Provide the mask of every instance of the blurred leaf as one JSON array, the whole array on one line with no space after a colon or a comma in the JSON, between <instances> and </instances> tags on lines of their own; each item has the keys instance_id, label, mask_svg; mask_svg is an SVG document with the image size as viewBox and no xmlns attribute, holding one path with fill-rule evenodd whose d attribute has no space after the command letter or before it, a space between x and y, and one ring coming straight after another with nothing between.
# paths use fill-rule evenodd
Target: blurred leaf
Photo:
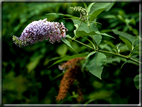
<instances>
[{"instance_id":1,"label":"blurred leaf","mask_svg":"<svg viewBox=\"0 0 142 107\"><path fill-rule=\"evenodd\" d=\"M94 53L96 54L92 55L94 57L91 57L91 58L86 65L86 67L89 71L91 73L95 76L99 78L100 80L101 78L101 73L102 75L104 61L106 61L106 57L103 53L97 52L99 53Z\"/></svg>"},{"instance_id":2,"label":"blurred leaf","mask_svg":"<svg viewBox=\"0 0 142 107\"><path fill-rule=\"evenodd\" d=\"M48 20L50 20L53 19L51 20L58 18L59 17L57 13L49 13L47 14L46 15Z\"/></svg>"},{"instance_id":3,"label":"blurred leaf","mask_svg":"<svg viewBox=\"0 0 142 107\"><path fill-rule=\"evenodd\" d=\"M107 50L111 52L112 52L112 49L109 45L105 43L106 44L102 43L104 44L101 44L98 46L102 49Z\"/></svg>"},{"instance_id":4,"label":"blurred leaf","mask_svg":"<svg viewBox=\"0 0 142 107\"><path fill-rule=\"evenodd\" d=\"M132 51L132 54L137 54L138 55L142 53L140 50L139 52L139 48L140 46L138 44L137 47L136 45Z\"/></svg>"},{"instance_id":5,"label":"blurred leaf","mask_svg":"<svg viewBox=\"0 0 142 107\"><path fill-rule=\"evenodd\" d=\"M3 88L7 90L8 91L13 91L17 92L13 95L15 95L17 99L22 99L23 98L22 94L27 88L27 83L28 85L26 78L21 75L17 76L17 77L13 75L15 75L14 71L12 71L10 72L4 76L3 81Z\"/></svg>"},{"instance_id":6,"label":"blurred leaf","mask_svg":"<svg viewBox=\"0 0 142 107\"><path fill-rule=\"evenodd\" d=\"M74 58L83 57L84 57L88 54L86 53L80 53L82 54L78 54L70 56L66 56L61 59L60 59L55 62L50 66L48 68L58 63L69 60Z\"/></svg>"},{"instance_id":7,"label":"blurred leaf","mask_svg":"<svg viewBox=\"0 0 142 107\"><path fill-rule=\"evenodd\" d=\"M68 48L65 44L63 44L59 46L56 51L57 51L57 53L61 56L65 56L67 52Z\"/></svg>"},{"instance_id":8,"label":"blurred leaf","mask_svg":"<svg viewBox=\"0 0 142 107\"><path fill-rule=\"evenodd\" d=\"M74 30L76 38L77 37L87 36L90 35L95 34L93 31L92 33L86 23L79 21L81 20L72 19L73 22L75 27L76 27L76 30Z\"/></svg>"},{"instance_id":9,"label":"blurred leaf","mask_svg":"<svg viewBox=\"0 0 142 107\"><path fill-rule=\"evenodd\" d=\"M102 33L98 31L95 31L95 33L101 35L113 38L116 39L114 37L106 33Z\"/></svg>"},{"instance_id":10,"label":"blurred leaf","mask_svg":"<svg viewBox=\"0 0 142 107\"><path fill-rule=\"evenodd\" d=\"M139 41L140 40L139 37L136 37L133 41L133 45L136 46L140 44Z\"/></svg>"},{"instance_id":11,"label":"blurred leaf","mask_svg":"<svg viewBox=\"0 0 142 107\"><path fill-rule=\"evenodd\" d=\"M73 31L74 27L73 23L69 22L67 24L66 22L66 27L68 30L69 31Z\"/></svg>"},{"instance_id":12,"label":"blurred leaf","mask_svg":"<svg viewBox=\"0 0 142 107\"><path fill-rule=\"evenodd\" d=\"M114 91L109 90L111 91L104 90L101 90L94 92L88 96L90 100L91 99L95 99L93 100L102 99L107 99L107 97L111 96L113 92Z\"/></svg>"},{"instance_id":13,"label":"blurred leaf","mask_svg":"<svg viewBox=\"0 0 142 107\"><path fill-rule=\"evenodd\" d=\"M81 47L79 45L77 42L72 41L71 44L73 48L79 52ZM73 52L73 50L69 48L70 51Z\"/></svg>"},{"instance_id":14,"label":"blurred leaf","mask_svg":"<svg viewBox=\"0 0 142 107\"><path fill-rule=\"evenodd\" d=\"M133 80L136 88L139 89L141 89L142 91L142 74L141 73L137 75L136 75ZM140 83L141 83L141 84L140 85Z\"/></svg>"},{"instance_id":15,"label":"blurred leaf","mask_svg":"<svg viewBox=\"0 0 142 107\"><path fill-rule=\"evenodd\" d=\"M112 63L116 62L120 63L121 60L120 57L108 57L106 61L106 63Z\"/></svg>"},{"instance_id":16,"label":"blurred leaf","mask_svg":"<svg viewBox=\"0 0 142 107\"><path fill-rule=\"evenodd\" d=\"M128 40L132 43L135 38L134 36L125 32L119 31L115 29L112 30L114 34L118 35Z\"/></svg>"},{"instance_id":17,"label":"blurred leaf","mask_svg":"<svg viewBox=\"0 0 142 107\"><path fill-rule=\"evenodd\" d=\"M131 51L132 49L132 45L128 40L123 37L119 36L119 37L127 46Z\"/></svg>"},{"instance_id":18,"label":"blurred leaf","mask_svg":"<svg viewBox=\"0 0 142 107\"><path fill-rule=\"evenodd\" d=\"M102 18L109 18L112 19L117 17L114 15L106 15Z\"/></svg>"},{"instance_id":19,"label":"blurred leaf","mask_svg":"<svg viewBox=\"0 0 142 107\"><path fill-rule=\"evenodd\" d=\"M129 61L127 60L125 61L124 62L121 66L120 68L122 69L122 67Z\"/></svg>"},{"instance_id":20,"label":"blurred leaf","mask_svg":"<svg viewBox=\"0 0 142 107\"><path fill-rule=\"evenodd\" d=\"M95 100L93 99L88 100L90 101L85 102L84 106L87 107L85 106L93 101Z\"/></svg>"},{"instance_id":21,"label":"blurred leaf","mask_svg":"<svg viewBox=\"0 0 142 107\"><path fill-rule=\"evenodd\" d=\"M97 45L99 45L102 39L102 36L99 34L93 34L95 35L90 35L93 40L94 40ZM98 30L97 25L96 27L95 23L91 23L90 26L91 31L97 32Z\"/></svg>"},{"instance_id":22,"label":"blurred leaf","mask_svg":"<svg viewBox=\"0 0 142 107\"><path fill-rule=\"evenodd\" d=\"M101 9L106 9L104 10L108 11L110 7L111 4L112 6L112 3L94 3L91 7L91 9L89 13L90 14L94 13L95 11Z\"/></svg>"},{"instance_id":23,"label":"blurred leaf","mask_svg":"<svg viewBox=\"0 0 142 107\"><path fill-rule=\"evenodd\" d=\"M91 40L84 37L84 39L85 39L90 42L90 43L93 47L95 49L96 48L92 41Z\"/></svg>"},{"instance_id":24,"label":"blurred leaf","mask_svg":"<svg viewBox=\"0 0 142 107\"><path fill-rule=\"evenodd\" d=\"M105 42L111 46L116 52L117 53L118 53L118 49L117 48L114 44L109 41L105 41L107 40L103 41Z\"/></svg>"},{"instance_id":25,"label":"blurred leaf","mask_svg":"<svg viewBox=\"0 0 142 107\"><path fill-rule=\"evenodd\" d=\"M93 35L91 35L92 39L94 40L97 45L97 46L101 43L102 37L101 35L97 34Z\"/></svg>"},{"instance_id":26,"label":"blurred leaf","mask_svg":"<svg viewBox=\"0 0 142 107\"><path fill-rule=\"evenodd\" d=\"M127 45L121 43L120 48L119 46L120 52L121 53L122 52L129 51L129 47L128 49Z\"/></svg>"},{"instance_id":27,"label":"blurred leaf","mask_svg":"<svg viewBox=\"0 0 142 107\"><path fill-rule=\"evenodd\" d=\"M70 19L75 19L80 20L78 17L68 14L57 13L53 13L51 14L55 14L63 16L70 17ZM48 15L47 13L46 15Z\"/></svg>"},{"instance_id":28,"label":"blurred leaf","mask_svg":"<svg viewBox=\"0 0 142 107\"><path fill-rule=\"evenodd\" d=\"M125 22L125 20L122 15L118 14L117 17L117 18L123 22Z\"/></svg>"},{"instance_id":29,"label":"blurred leaf","mask_svg":"<svg viewBox=\"0 0 142 107\"><path fill-rule=\"evenodd\" d=\"M82 68L82 72L86 66L87 62L88 64L89 58L90 56L96 53L95 51L91 52L85 57L85 60L83 64L81 70Z\"/></svg>"},{"instance_id":30,"label":"blurred leaf","mask_svg":"<svg viewBox=\"0 0 142 107\"><path fill-rule=\"evenodd\" d=\"M71 45L70 43L67 39L63 38L61 40L68 46L72 49L77 53L78 53Z\"/></svg>"},{"instance_id":31,"label":"blurred leaf","mask_svg":"<svg viewBox=\"0 0 142 107\"><path fill-rule=\"evenodd\" d=\"M27 67L28 71L29 74L31 71L34 70L38 64L40 60L43 57L43 55L38 56L36 58L33 57L33 58L31 58L31 62L29 62L26 67ZM34 59L33 58L34 58Z\"/></svg>"},{"instance_id":32,"label":"blurred leaf","mask_svg":"<svg viewBox=\"0 0 142 107\"><path fill-rule=\"evenodd\" d=\"M103 9L99 9L93 12L90 16L89 20L90 22L94 20L102 11L104 11L105 8L101 8Z\"/></svg>"},{"instance_id":33,"label":"blurred leaf","mask_svg":"<svg viewBox=\"0 0 142 107\"><path fill-rule=\"evenodd\" d=\"M110 37L116 39L114 37L106 33L100 33L100 32L98 33L104 36Z\"/></svg>"},{"instance_id":34,"label":"blurred leaf","mask_svg":"<svg viewBox=\"0 0 142 107\"><path fill-rule=\"evenodd\" d=\"M91 8L94 4L95 3L90 3L87 9L88 14L89 13Z\"/></svg>"},{"instance_id":35,"label":"blurred leaf","mask_svg":"<svg viewBox=\"0 0 142 107\"><path fill-rule=\"evenodd\" d=\"M86 3L85 3L82 1L85 8L87 11L87 7Z\"/></svg>"},{"instance_id":36,"label":"blurred leaf","mask_svg":"<svg viewBox=\"0 0 142 107\"><path fill-rule=\"evenodd\" d=\"M54 77L51 81L53 81L58 78L64 75L64 72L61 73Z\"/></svg>"}]
</instances>

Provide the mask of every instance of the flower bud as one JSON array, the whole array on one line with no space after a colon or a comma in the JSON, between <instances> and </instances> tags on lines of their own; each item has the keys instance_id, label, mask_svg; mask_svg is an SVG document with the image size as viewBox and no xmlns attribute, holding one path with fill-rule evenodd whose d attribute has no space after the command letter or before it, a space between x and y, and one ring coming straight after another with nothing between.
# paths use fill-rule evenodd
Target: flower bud
<instances>
[{"instance_id":1,"label":"flower bud","mask_svg":"<svg viewBox=\"0 0 142 107\"><path fill-rule=\"evenodd\" d=\"M53 43L57 41L58 42L60 42L62 38L65 38L66 36L66 31L68 31L65 27L63 23L61 21L61 24L57 22L50 22L46 20L48 19L42 19L44 20L34 21L28 25L26 27L23 31L20 37L13 36L13 40L15 44L19 46L19 47L24 46L30 45L35 43L39 41L42 41L46 39L46 40L50 40L48 41L53 44Z\"/></svg>"}]
</instances>

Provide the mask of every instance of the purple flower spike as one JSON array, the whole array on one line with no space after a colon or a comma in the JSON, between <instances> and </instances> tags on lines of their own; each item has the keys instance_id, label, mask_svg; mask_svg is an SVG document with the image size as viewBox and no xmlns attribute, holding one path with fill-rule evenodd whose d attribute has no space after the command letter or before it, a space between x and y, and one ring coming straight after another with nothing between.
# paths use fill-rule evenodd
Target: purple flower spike
<instances>
[{"instance_id":1,"label":"purple flower spike","mask_svg":"<svg viewBox=\"0 0 142 107\"><path fill-rule=\"evenodd\" d=\"M68 31L67 28L66 29L64 25L61 21L61 24L57 22L50 22L46 20L48 19L42 19L44 20L34 21L28 25L26 27L23 31L20 37L19 38L15 36L13 36L13 39L14 43L20 47L23 46L25 46L33 44L39 41L43 41L44 39L49 40L49 42L53 44L53 43L57 41L58 42L60 42L62 38L65 38L66 36L66 31Z\"/></svg>"}]
</instances>

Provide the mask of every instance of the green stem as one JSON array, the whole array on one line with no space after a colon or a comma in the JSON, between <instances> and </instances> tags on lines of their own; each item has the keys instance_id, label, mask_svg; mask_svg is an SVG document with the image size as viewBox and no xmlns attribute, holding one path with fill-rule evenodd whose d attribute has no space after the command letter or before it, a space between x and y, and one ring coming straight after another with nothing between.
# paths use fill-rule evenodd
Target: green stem
<instances>
[{"instance_id":1,"label":"green stem","mask_svg":"<svg viewBox=\"0 0 142 107\"><path fill-rule=\"evenodd\" d=\"M82 21L81 21L76 31L76 34L78 30L81 25ZM75 39L75 35L73 38Z\"/></svg>"},{"instance_id":2,"label":"green stem","mask_svg":"<svg viewBox=\"0 0 142 107\"><path fill-rule=\"evenodd\" d=\"M94 39L93 40L93 35L91 35L91 37L97 50L98 50L98 47ZM90 23L89 26L88 26L91 33Z\"/></svg>"},{"instance_id":3,"label":"green stem","mask_svg":"<svg viewBox=\"0 0 142 107\"><path fill-rule=\"evenodd\" d=\"M121 57L127 59L128 59L139 64L140 64L142 63L134 59L129 57L129 56L122 55L117 53L110 52L108 51L102 50L98 49L100 50L95 49L92 47L81 42L75 39L71 38L69 38L79 43L80 44L81 44L87 47L96 51L109 54Z\"/></svg>"},{"instance_id":4,"label":"green stem","mask_svg":"<svg viewBox=\"0 0 142 107\"><path fill-rule=\"evenodd\" d=\"M81 42L75 39L71 38L70 39L75 41L91 49L95 49L94 48Z\"/></svg>"}]
</instances>

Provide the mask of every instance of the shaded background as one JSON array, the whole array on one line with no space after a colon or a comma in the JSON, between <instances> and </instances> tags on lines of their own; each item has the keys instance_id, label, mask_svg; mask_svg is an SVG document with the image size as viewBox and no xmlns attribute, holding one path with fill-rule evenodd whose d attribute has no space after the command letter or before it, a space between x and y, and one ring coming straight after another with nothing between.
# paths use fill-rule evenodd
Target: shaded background
<instances>
[{"instance_id":1,"label":"shaded background","mask_svg":"<svg viewBox=\"0 0 142 107\"><path fill-rule=\"evenodd\" d=\"M50 44L48 41L39 42L35 44L25 47L20 48L13 43L12 38L13 35L20 36L24 28L30 23L35 20L47 18L49 21L62 22L64 23L68 30L67 34L73 36L74 26L72 21L63 19L63 17L54 15L44 15L50 13L61 13L74 15L79 17L79 14L69 9L70 6L83 6L83 3L35 3L13 2L9 3L4 1L2 4L2 87L2 100L3 104L53 104L62 103L66 104L77 103L76 98L75 88L73 85L66 97L62 102L56 102L55 98L58 94L59 87L62 76L62 71L58 69L58 63L50 68L46 68L49 66L58 58L67 55L71 55L76 54L71 49L61 42L59 43ZM84 82L83 86L84 100L79 103L102 104L139 104L139 94L137 90L134 85L133 78L138 74L139 68L138 66L130 63L125 64L121 70L121 66L124 62L119 59L114 61L108 60L111 62L106 64L104 68L102 76L102 80L100 80L88 72L85 72L86 76L82 78ZM104 32L102 31L109 29L116 29L126 31L131 34L137 36L139 27L139 3L125 3L115 3L111 10L107 12L100 14L97 21L103 25L98 25L100 31ZM129 19L132 18L136 21L129 24L133 28L131 31L125 23L118 19L107 19L103 17L109 14L116 15L120 14ZM88 51L90 50L74 42L72 42L72 45L79 53ZM113 40L107 37L103 37L104 41L106 39L116 44L120 42L120 39ZM122 53L127 55L128 50L125 46ZM111 47L101 44L102 47L110 48ZM85 43L86 41L81 40Z\"/></svg>"}]
</instances>

